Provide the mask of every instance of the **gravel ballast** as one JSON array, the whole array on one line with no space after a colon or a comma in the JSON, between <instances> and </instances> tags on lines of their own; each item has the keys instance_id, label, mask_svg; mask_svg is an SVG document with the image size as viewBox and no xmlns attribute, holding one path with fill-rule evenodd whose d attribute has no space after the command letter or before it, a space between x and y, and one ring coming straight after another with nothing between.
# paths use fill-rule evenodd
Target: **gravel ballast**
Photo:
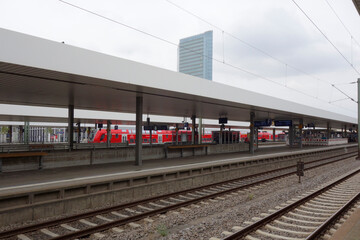
<instances>
[{"instance_id":1,"label":"gravel ballast","mask_svg":"<svg viewBox=\"0 0 360 240\"><path fill-rule=\"evenodd\" d=\"M124 232L118 235L108 230L106 239L195 239L208 239L212 237L224 237L222 231L231 231L232 227L237 226L244 226L244 221L252 221L252 217L260 217L260 213L268 213L268 209L275 209L275 207L314 188L346 173L360 166L360 161L355 161L353 156L353 158L311 170L306 171L301 183L298 183L298 177L294 175L277 180L256 189L244 191L236 195L227 195L224 200L210 201L206 201L207 204L197 203L199 207L189 206L190 211L180 210L176 212L170 212L161 217L157 216L151 218L155 221L151 223L140 222L141 226L137 229L133 229L128 226L123 226Z\"/></svg>"}]
</instances>

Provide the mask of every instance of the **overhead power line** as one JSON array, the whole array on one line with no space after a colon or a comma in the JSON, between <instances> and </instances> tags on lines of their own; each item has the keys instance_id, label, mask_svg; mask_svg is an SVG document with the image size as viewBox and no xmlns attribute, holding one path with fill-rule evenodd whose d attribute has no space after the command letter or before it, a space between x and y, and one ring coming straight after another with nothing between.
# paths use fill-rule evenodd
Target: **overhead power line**
<instances>
[{"instance_id":1,"label":"overhead power line","mask_svg":"<svg viewBox=\"0 0 360 240\"><path fill-rule=\"evenodd\" d=\"M333 87L337 89L339 91L346 96L348 97L346 98L348 98L354 102L356 103L358 102L344 92L337 87L333 84Z\"/></svg>"},{"instance_id":2,"label":"overhead power line","mask_svg":"<svg viewBox=\"0 0 360 240\"><path fill-rule=\"evenodd\" d=\"M233 65L213 57L210 57L206 55L193 50L182 46L183 49L190 51L194 53L199 54L205 57L213 60L219 63L221 63L230 67L241 71L258 78L271 82L275 84L289 89L302 94L316 99L324 102L328 103L327 101L317 97L311 95L301 91L297 89L292 88L280 83L263 76L253 72L247 70L241 67ZM176 43L170 41L161 37L154 35L139 29L110 18L84 8L71 3L67 2L63 0L58 0L61 2L70 6L78 9L82 11L86 12L114 23L128 28L140 33L144 34L148 36L156 39L166 43L180 48L180 46ZM335 105L334 106L353 112L352 111L352 110L342 107Z\"/></svg>"},{"instance_id":3,"label":"overhead power line","mask_svg":"<svg viewBox=\"0 0 360 240\"><path fill-rule=\"evenodd\" d=\"M350 31L346 26L339 16L335 10L331 5L328 0L325 0L328 5L337 18L340 22L344 28L355 42L359 47L360 45L353 35Z\"/></svg>"},{"instance_id":4,"label":"overhead power line","mask_svg":"<svg viewBox=\"0 0 360 240\"><path fill-rule=\"evenodd\" d=\"M355 72L359 75L360 75L360 73L353 65L342 53L334 44L327 36L317 25L306 13L297 3L295 0L292 0L292 1L297 7L306 17L315 27L323 36L333 47L342 57L350 66L350 67L354 69Z\"/></svg>"},{"instance_id":5,"label":"overhead power line","mask_svg":"<svg viewBox=\"0 0 360 240\"><path fill-rule=\"evenodd\" d=\"M197 15L196 14L173 2L169 0L165 0L169 3L179 9L200 20L217 29L223 33L221 34L226 34L242 43L247 46L280 63L286 66L286 79L287 77L287 69L290 68L296 71L306 75L316 80L324 82L332 87L334 87L332 83L314 76L307 72L303 70L289 64L283 61L263 50L234 35L226 31L222 28ZM287 87L286 81L284 87ZM342 92L335 88L337 90L341 93L344 93ZM304 94L308 96L310 95L308 94ZM313 96L311 95L311 97L315 97ZM330 103L331 105L331 102L327 102Z\"/></svg>"},{"instance_id":6,"label":"overhead power line","mask_svg":"<svg viewBox=\"0 0 360 240\"><path fill-rule=\"evenodd\" d=\"M342 99L335 100L333 101L329 101L329 103L332 103L342 101L350 99L348 98L344 98Z\"/></svg>"}]
</instances>

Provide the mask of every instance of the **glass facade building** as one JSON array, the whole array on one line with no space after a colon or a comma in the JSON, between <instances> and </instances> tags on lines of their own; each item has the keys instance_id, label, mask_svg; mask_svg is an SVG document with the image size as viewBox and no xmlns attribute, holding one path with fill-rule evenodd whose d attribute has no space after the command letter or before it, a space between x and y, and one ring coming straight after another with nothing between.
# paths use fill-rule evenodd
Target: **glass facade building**
<instances>
[{"instance_id":1,"label":"glass facade building","mask_svg":"<svg viewBox=\"0 0 360 240\"><path fill-rule=\"evenodd\" d=\"M178 71L187 74L207 79L212 81L212 67L213 45L213 31L208 31L204 33L186 38L180 40L178 52Z\"/></svg>"}]
</instances>

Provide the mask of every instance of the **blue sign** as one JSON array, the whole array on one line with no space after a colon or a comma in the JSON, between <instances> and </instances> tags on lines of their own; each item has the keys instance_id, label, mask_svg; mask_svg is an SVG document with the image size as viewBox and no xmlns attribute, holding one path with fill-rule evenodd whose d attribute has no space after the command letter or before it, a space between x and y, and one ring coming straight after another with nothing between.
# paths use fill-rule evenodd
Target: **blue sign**
<instances>
[{"instance_id":1,"label":"blue sign","mask_svg":"<svg viewBox=\"0 0 360 240\"><path fill-rule=\"evenodd\" d=\"M150 126L152 125L148 126L144 126L144 130L149 130L147 131L151 130L154 130L154 126Z\"/></svg>"},{"instance_id":2,"label":"blue sign","mask_svg":"<svg viewBox=\"0 0 360 240\"><path fill-rule=\"evenodd\" d=\"M228 122L228 118L219 118L219 124L227 124Z\"/></svg>"},{"instance_id":3,"label":"blue sign","mask_svg":"<svg viewBox=\"0 0 360 240\"><path fill-rule=\"evenodd\" d=\"M292 126L292 120L277 120L275 121L274 122L275 126Z\"/></svg>"},{"instance_id":4,"label":"blue sign","mask_svg":"<svg viewBox=\"0 0 360 240\"><path fill-rule=\"evenodd\" d=\"M254 126L257 127L267 126L271 126L272 121L270 120L272 119L267 119L263 121L254 121Z\"/></svg>"}]
</instances>

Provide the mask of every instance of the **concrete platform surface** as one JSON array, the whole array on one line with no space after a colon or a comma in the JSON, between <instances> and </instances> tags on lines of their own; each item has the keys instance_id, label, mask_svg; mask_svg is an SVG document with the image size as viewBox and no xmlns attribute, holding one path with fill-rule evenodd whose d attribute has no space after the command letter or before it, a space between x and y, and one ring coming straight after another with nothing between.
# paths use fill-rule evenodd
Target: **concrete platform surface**
<instances>
[{"instance_id":1,"label":"concrete platform surface","mask_svg":"<svg viewBox=\"0 0 360 240\"><path fill-rule=\"evenodd\" d=\"M332 237L331 240L360 240L360 208L357 208L357 209L346 221L335 233Z\"/></svg>"},{"instance_id":2,"label":"concrete platform surface","mask_svg":"<svg viewBox=\"0 0 360 240\"><path fill-rule=\"evenodd\" d=\"M179 158L168 159L150 160L143 161L143 166L135 166L133 162L128 162L86 166L81 166L61 168L40 170L34 170L18 172L10 172L0 173L0 192L15 189L25 188L35 186L40 186L49 184L70 182L77 183L84 179L88 180L90 179L95 181L105 177L117 177L123 175L135 174L144 171L148 172L152 171L160 172L165 169L174 168L185 167L197 164L201 165L206 164L214 164L217 162L229 161L255 158L259 156L289 153L293 153L301 151L306 151L318 149L330 149L336 147L304 147L303 149L295 148L290 148L283 145L277 145L260 147L253 155L245 152L216 155Z\"/></svg>"}]
</instances>

